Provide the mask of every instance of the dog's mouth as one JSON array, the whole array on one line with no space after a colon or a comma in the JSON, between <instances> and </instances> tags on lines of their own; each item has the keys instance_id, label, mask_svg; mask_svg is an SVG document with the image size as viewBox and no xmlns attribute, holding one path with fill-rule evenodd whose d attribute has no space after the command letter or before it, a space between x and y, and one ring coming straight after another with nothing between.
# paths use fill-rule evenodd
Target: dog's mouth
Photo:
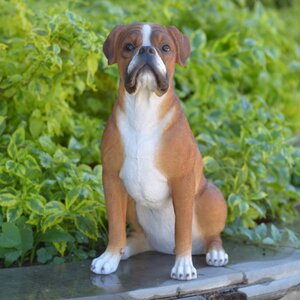
<instances>
[{"instance_id":1,"label":"dog's mouth","mask_svg":"<svg viewBox=\"0 0 300 300\"><path fill-rule=\"evenodd\" d=\"M146 87L152 89L159 96L161 96L167 92L169 86L167 73L166 75L162 74L154 65L154 64L148 61L145 61L145 62L137 64L137 66L133 69L132 69L130 73L126 72L125 79L125 87L128 93L132 94L136 92L138 86L139 78L145 74L150 73L149 75L153 77L153 82L149 83L151 85Z\"/></svg>"}]
</instances>

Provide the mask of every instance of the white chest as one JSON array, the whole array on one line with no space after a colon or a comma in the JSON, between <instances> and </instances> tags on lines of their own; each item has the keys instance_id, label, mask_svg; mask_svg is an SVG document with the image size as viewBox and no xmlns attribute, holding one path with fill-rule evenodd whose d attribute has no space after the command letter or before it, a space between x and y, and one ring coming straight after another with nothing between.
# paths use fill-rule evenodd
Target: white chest
<instances>
[{"instance_id":1,"label":"white chest","mask_svg":"<svg viewBox=\"0 0 300 300\"><path fill-rule=\"evenodd\" d=\"M124 149L124 160L120 175L126 189L129 194L136 202L148 207L160 207L164 201L168 199L170 193L166 178L157 168L156 164L160 143L161 136L172 115L168 114L161 121L159 118L159 111L162 99L154 95L148 98L146 94L141 94L137 96L132 96L127 94L125 98L125 112L118 111L118 125Z\"/></svg>"}]
</instances>

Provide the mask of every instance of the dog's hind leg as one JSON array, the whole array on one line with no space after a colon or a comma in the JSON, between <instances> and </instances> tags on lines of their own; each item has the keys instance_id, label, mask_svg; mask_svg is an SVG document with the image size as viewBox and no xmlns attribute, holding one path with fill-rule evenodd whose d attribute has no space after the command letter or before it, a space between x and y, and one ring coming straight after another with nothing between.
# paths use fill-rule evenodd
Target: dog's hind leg
<instances>
[{"instance_id":1,"label":"dog's hind leg","mask_svg":"<svg viewBox=\"0 0 300 300\"><path fill-rule=\"evenodd\" d=\"M220 237L221 236L217 236L207 243L206 257L206 261L208 265L215 266L223 266L227 264L229 260L228 255L225 251L222 245L222 241Z\"/></svg>"},{"instance_id":2,"label":"dog's hind leg","mask_svg":"<svg viewBox=\"0 0 300 300\"><path fill-rule=\"evenodd\" d=\"M212 184L213 183L207 181L204 185L203 189L199 193L196 197L195 202L195 209L197 221L201 235L205 243L206 255L206 261L208 265L217 266L222 266L228 264L228 256L224 249L223 250L222 241L220 235L224 228L226 220L227 214L227 209L225 201L222 194L217 187Z\"/></svg>"},{"instance_id":3,"label":"dog's hind leg","mask_svg":"<svg viewBox=\"0 0 300 300\"><path fill-rule=\"evenodd\" d=\"M150 245L146 237L142 228L138 222L134 200L133 200L129 198L128 200L127 209L127 221L130 225L131 227L131 231L128 238L127 239L127 243L122 254L121 259L123 260L127 259L132 256L143 252L150 251L151 249Z\"/></svg>"}]
</instances>

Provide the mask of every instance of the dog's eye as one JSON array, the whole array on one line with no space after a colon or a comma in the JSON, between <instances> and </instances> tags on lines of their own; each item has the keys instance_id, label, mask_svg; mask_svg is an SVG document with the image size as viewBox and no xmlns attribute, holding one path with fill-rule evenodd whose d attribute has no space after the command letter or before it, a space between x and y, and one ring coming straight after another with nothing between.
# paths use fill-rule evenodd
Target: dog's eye
<instances>
[{"instance_id":1,"label":"dog's eye","mask_svg":"<svg viewBox=\"0 0 300 300\"><path fill-rule=\"evenodd\" d=\"M125 49L130 52L134 50L135 48L135 46L131 43L129 43L125 45Z\"/></svg>"},{"instance_id":2,"label":"dog's eye","mask_svg":"<svg viewBox=\"0 0 300 300\"><path fill-rule=\"evenodd\" d=\"M162 50L165 52L169 52L170 50L170 46L166 44L167 45L163 45L162 48Z\"/></svg>"}]
</instances>

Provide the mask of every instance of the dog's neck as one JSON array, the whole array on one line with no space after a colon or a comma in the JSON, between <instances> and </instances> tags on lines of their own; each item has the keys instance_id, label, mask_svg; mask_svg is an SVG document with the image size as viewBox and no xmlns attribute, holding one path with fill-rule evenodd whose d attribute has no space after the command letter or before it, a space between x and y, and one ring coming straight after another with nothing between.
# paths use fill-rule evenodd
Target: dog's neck
<instances>
[{"instance_id":1,"label":"dog's neck","mask_svg":"<svg viewBox=\"0 0 300 300\"><path fill-rule=\"evenodd\" d=\"M129 124L138 131L142 132L149 132L153 130L157 125L159 123L159 119L161 108L165 100L165 96L159 97L153 92L149 91L149 89L141 89L136 90L138 91L134 94L130 94L125 91L124 100L124 112L127 118Z\"/></svg>"}]
</instances>

